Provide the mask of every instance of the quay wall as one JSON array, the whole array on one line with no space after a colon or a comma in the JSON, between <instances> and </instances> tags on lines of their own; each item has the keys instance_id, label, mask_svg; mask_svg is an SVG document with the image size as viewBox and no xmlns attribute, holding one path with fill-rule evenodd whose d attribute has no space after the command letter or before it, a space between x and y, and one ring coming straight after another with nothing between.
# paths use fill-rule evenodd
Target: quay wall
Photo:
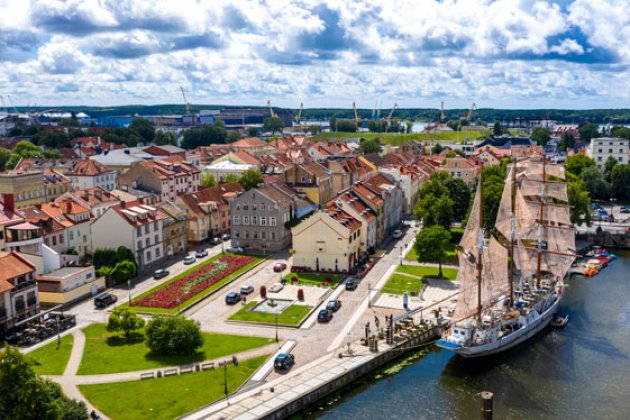
<instances>
[{"instance_id":1,"label":"quay wall","mask_svg":"<svg viewBox=\"0 0 630 420\"><path fill-rule=\"evenodd\" d=\"M414 348L421 345L429 342L439 337L442 331L442 326L436 326L404 340L394 344L392 347L384 349L379 353L374 353L372 357L363 363L358 365L353 369L340 374L329 381L315 388L310 392L302 395L278 407L270 414L264 417L264 419L275 420L283 419L297 413L336 391L340 390L367 374L400 357Z\"/></svg>"}]
</instances>

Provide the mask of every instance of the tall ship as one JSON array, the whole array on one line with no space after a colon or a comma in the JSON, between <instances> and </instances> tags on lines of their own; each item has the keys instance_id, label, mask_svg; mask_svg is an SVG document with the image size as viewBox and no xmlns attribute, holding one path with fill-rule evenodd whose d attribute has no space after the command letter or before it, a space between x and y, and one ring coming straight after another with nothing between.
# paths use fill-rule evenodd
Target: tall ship
<instances>
[{"instance_id":1,"label":"tall ship","mask_svg":"<svg viewBox=\"0 0 630 420\"><path fill-rule=\"evenodd\" d=\"M543 156L532 156L509 165L505 185L493 229L487 233L484 227L483 182L479 181L469 219L460 246L458 279L460 290L450 325L436 345L467 358L480 357L499 353L519 345L545 328L554 318L564 291L563 281L575 258L575 230L570 219L570 210L563 166L549 163Z\"/></svg>"}]
</instances>

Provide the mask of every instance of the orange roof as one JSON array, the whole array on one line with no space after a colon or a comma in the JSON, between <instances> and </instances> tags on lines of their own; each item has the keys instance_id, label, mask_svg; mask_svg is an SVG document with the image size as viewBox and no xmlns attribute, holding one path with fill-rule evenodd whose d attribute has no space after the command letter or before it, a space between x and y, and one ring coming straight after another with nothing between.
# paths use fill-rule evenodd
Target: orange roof
<instances>
[{"instance_id":1,"label":"orange roof","mask_svg":"<svg viewBox=\"0 0 630 420\"><path fill-rule=\"evenodd\" d=\"M75 162L70 170L67 174L69 175L90 176L94 176L109 172L111 172L111 169L104 165L96 161L89 159L83 159Z\"/></svg>"},{"instance_id":2,"label":"orange roof","mask_svg":"<svg viewBox=\"0 0 630 420\"><path fill-rule=\"evenodd\" d=\"M239 151L235 152L232 152L233 155L248 164L256 165L260 164L260 161L256 157L249 153L245 151Z\"/></svg>"},{"instance_id":3,"label":"orange roof","mask_svg":"<svg viewBox=\"0 0 630 420\"><path fill-rule=\"evenodd\" d=\"M0 267L3 267L0 271L0 280L4 281L4 283L8 283L7 280L34 272L36 267L29 261L18 253L13 251L11 252L0 252ZM9 290L13 288L13 286L9 284L9 289L7 289L7 285L0 282L0 290L3 291Z\"/></svg>"},{"instance_id":4,"label":"orange roof","mask_svg":"<svg viewBox=\"0 0 630 420\"><path fill-rule=\"evenodd\" d=\"M354 190L361 196L378 206L382 206L384 203L383 199L378 195L369 189L361 183L358 183L350 187Z\"/></svg>"},{"instance_id":5,"label":"orange roof","mask_svg":"<svg viewBox=\"0 0 630 420\"><path fill-rule=\"evenodd\" d=\"M330 204L325 211L329 216L338 222L343 226L353 232L358 229L362 226L361 222L343 210L335 204Z\"/></svg>"},{"instance_id":6,"label":"orange roof","mask_svg":"<svg viewBox=\"0 0 630 420\"><path fill-rule=\"evenodd\" d=\"M256 137L248 137L234 142L230 144L231 147L240 148L254 148L263 147L267 146L267 143Z\"/></svg>"}]
</instances>

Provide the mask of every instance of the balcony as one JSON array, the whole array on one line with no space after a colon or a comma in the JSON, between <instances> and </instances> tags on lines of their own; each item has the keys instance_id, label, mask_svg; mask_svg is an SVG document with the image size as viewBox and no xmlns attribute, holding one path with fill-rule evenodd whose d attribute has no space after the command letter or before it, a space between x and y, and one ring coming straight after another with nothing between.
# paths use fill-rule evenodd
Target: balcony
<instances>
[{"instance_id":1,"label":"balcony","mask_svg":"<svg viewBox=\"0 0 630 420\"><path fill-rule=\"evenodd\" d=\"M15 285L14 289L11 290L11 294L19 293L20 292L32 287L36 287L37 283L36 280L28 280L30 281L21 282L16 285Z\"/></svg>"},{"instance_id":2,"label":"balcony","mask_svg":"<svg viewBox=\"0 0 630 420\"><path fill-rule=\"evenodd\" d=\"M6 320L7 316L7 312L6 308L2 307L0 307L0 322L2 322Z\"/></svg>"},{"instance_id":3,"label":"balcony","mask_svg":"<svg viewBox=\"0 0 630 420\"><path fill-rule=\"evenodd\" d=\"M19 301L15 303L15 308L16 314L18 314L26 310L26 306L24 302L23 301Z\"/></svg>"},{"instance_id":4,"label":"balcony","mask_svg":"<svg viewBox=\"0 0 630 420\"><path fill-rule=\"evenodd\" d=\"M12 248L16 247L32 245L43 244L43 239L41 230L39 227L29 223L22 223L20 224L7 227L7 233L6 242L7 246Z\"/></svg>"}]
</instances>

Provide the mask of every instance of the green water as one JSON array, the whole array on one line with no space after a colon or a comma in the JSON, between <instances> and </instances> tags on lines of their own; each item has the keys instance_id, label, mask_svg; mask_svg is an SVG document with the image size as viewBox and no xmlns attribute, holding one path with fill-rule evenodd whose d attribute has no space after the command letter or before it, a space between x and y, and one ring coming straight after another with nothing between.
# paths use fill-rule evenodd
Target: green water
<instances>
[{"instance_id":1,"label":"green water","mask_svg":"<svg viewBox=\"0 0 630 420\"><path fill-rule=\"evenodd\" d=\"M337 403L317 412L320 417L334 419L344 418L353 419L480 419L478 392L488 390L495 394L495 419L630 419L630 252L617 252L619 258L598 275L589 280L582 277L571 278L559 311L570 315L570 323L562 330L546 330L525 344L488 360L464 360L445 350L436 349L394 374L355 388L352 392L342 396Z\"/></svg>"}]
</instances>

